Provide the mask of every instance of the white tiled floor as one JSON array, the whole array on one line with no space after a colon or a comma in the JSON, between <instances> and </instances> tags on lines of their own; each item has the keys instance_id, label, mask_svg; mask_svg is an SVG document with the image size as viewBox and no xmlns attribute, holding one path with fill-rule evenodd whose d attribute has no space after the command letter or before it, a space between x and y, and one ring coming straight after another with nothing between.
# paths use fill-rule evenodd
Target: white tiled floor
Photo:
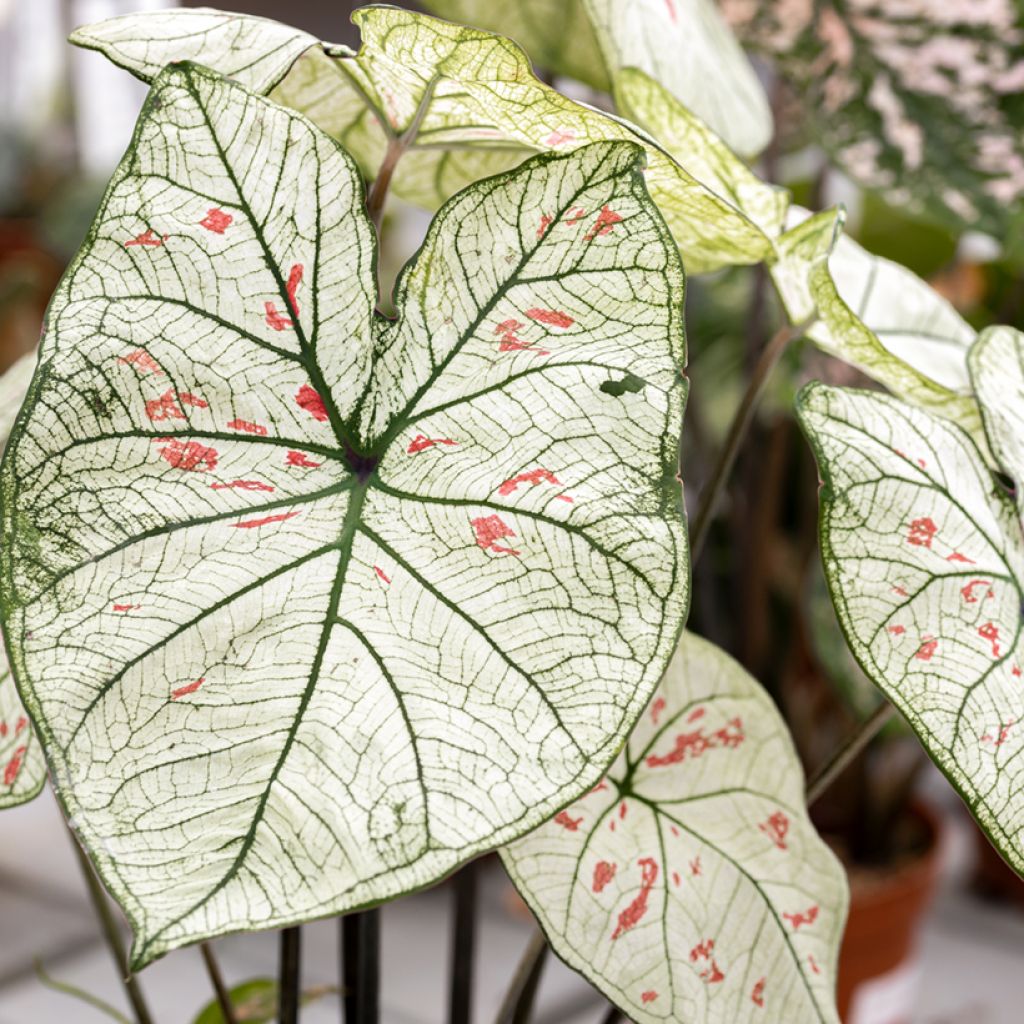
<instances>
[{"instance_id":1,"label":"white tiled floor","mask_svg":"<svg viewBox=\"0 0 1024 1024\"><path fill-rule=\"evenodd\" d=\"M33 960L40 956L51 974L87 989L126 1011L126 1007L111 959L99 939L69 844L51 796L45 795L34 803L2 815L0 828L0 1024L105 1024L109 1018L41 985L34 975ZM970 832L960 807L946 790L934 793L948 809L951 823L945 884L927 926L920 951L921 989L914 1024L1019 1024L1024 1018L1024 913L985 905L965 893L963 879L969 862ZM384 1024L440 1024L444 1017L450 893L443 887L390 905L383 914L382 999ZM496 865L487 865L482 898L475 1019L491 1022L529 932L529 925L508 915L503 904L504 882ZM180 950L152 966L140 978L158 1024L189 1024L210 990L197 950ZM608 1005L584 982L557 960L549 959L539 997L538 1024L596 1024ZM229 983L275 974L277 943L274 934L228 937L215 945ZM308 924L303 931L304 979L306 985L331 985L337 981L337 922ZM341 1018L337 997L328 997L302 1011L303 1024L336 1024Z\"/></svg>"}]
</instances>

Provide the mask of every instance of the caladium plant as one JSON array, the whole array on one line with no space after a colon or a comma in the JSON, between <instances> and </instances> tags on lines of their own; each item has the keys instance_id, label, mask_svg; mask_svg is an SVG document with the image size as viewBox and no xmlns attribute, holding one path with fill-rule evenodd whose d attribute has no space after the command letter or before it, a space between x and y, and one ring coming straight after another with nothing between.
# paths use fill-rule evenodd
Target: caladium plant
<instances>
[{"instance_id":1,"label":"caladium plant","mask_svg":"<svg viewBox=\"0 0 1024 1024\"><path fill-rule=\"evenodd\" d=\"M189 942L362 910L436 882L481 852L496 849L554 949L634 1021L837 1021L833 992L848 894L841 867L809 823L801 769L772 698L722 650L686 631L691 561L678 474L685 395L684 274L763 263L790 321L764 349L701 499L693 549L698 550L765 380L789 341L801 334L899 396L810 386L798 409L824 475L822 547L830 585L853 652L960 790L1007 859L1024 872L1013 784L1017 708L1020 514L1003 478L1021 479L1021 337L1007 328L978 333L924 281L842 236L843 211L805 212L741 160L766 145L772 118L752 69L710 2L531 1L513 6L431 0L436 13L509 33L546 67L606 91L610 112L570 99L537 78L521 46L492 32L378 5L357 12L358 52L269 20L202 9L130 15L77 30L73 37L152 85L134 139L50 308L34 378L0 470L0 598L15 681L0 676L0 761L13 775L0 804L29 797L42 785L44 747L56 791L91 861L135 928L134 968ZM378 243L388 191L437 212L420 249L398 278L392 319L379 313ZM272 988L283 1021L296 1019L298 974ZM22 364L0 409L4 437L28 377ZM231 1020L230 993L204 1013ZM556 11L573 33L540 31Z\"/></svg>"}]
</instances>

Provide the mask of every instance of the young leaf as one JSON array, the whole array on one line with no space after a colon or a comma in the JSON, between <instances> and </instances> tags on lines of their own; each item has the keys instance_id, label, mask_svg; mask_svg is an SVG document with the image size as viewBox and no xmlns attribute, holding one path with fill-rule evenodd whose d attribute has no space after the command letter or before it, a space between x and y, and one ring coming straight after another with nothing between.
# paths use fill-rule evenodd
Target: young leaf
<instances>
[{"instance_id":1,"label":"young leaf","mask_svg":"<svg viewBox=\"0 0 1024 1024\"><path fill-rule=\"evenodd\" d=\"M610 82L600 47L583 0L519 0L515 3L496 3L492 0L424 0L422 6L444 19L503 35L517 42L539 66L552 72L568 76L601 91L610 91Z\"/></svg>"},{"instance_id":2,"label":"young leaf","mask_svg":"<svg viewBox=\"0 0 1024 1024\"><path fill-rule=\"evenodd\" d=\"M980 435L980 420L967 369L967 353L977 334L946 299L904 266L867 252L852 239L839 233L841 221L837 211L826 211L813 217L794 207L790 221L792 228L779 239L780 260L771 270L790 317L797 323L816 311L818 319L805 333L817 346L856 367L907 400L957 422Z\"/></svg>"},{"instance_id":3,"label":"young leaf","mask_svg":"<svg viewBox=\"0 0 1024 1024\"><path fill-rule=\"evenodd\" d=\"M646 184L666 219L691 272L702 272L726 265L755 263L774 256L773 241L745 214L669 156L655 141L633 125L572 101L535 79L524 52L510 40L395 8L369 6L353 15L363 37L357 57L333 56L322 49L307 49L270 98L302 112L346 146L368 178L375 177L389 143L399 142L403 152L392 179L393 192L411 202L433 209L471 181L510 168L536 152L568 152L598 141L640 142L647 150ZM143 77L151 67L144 44L148 15L135 15L139 42L133 52L133 69ZM199 50L189 41L181 55L223 71L221 50ZM121 45L120 56L127 60L128 44Z\"/></svg>"},{"instance_id":4,"label":"young leaf","mask_svg":"<svg viewBox=\"0 0 1024 1024\"><path fill-rule=\"evenodd\" d=\"M846 914L847 892L842 868L812 828L805 809L802 773L784 724L767 693L737 664L709 642L685 632L660 687L607 776L590 792L539 829L500 851L508 872L537 917L557 954L588 978L631 1019L644 1024L669 1020L732 1024L750 1021L838 1021L833 995L837 954Z\"/></svg>"},{"instance_id":5,"label":"young leaf","mask_svg":"<svg viewBox=\"0 0 1024 1024\"><path fill-rule=\"evenodd\" d=\"M1020 128L1024 117L1024 7L1010 0L893 3L888 0L862 0L852 7L825 0L750 2L746 0L725 0L725 12L744 40L770 54L799 91L817 136L846 172L866 187L881 191L893 205L933 216L959 229L981 230L999 236L1005 232L1008 211L1018 208L1024 189L1024 147Z\"/></svg>"},{"instance_id":6,"label":"young leaf","mask_svg":"<svg viewBox=\"0 0 1024 1024\"><path fill-rule=\"evenodd\" d=\"M821 475L821 545L826 575L841 624L853 653L867 674L903 714L934 761L956 787L996 847L1018 872L1024 871L1024 850L1016 798L1024 735L1024 660L1021 643L1024 542L1019 515L1010 497L987 466L979 448L959 426L888 396L811 384L800 394L798 416L816 454ZM1005 456L1002 428L992 416L1007 403L1020 402L1023 382L1019 361L1004 362L998 353L1009 331L985 334L972 355L987 425L992 429L993 448ZM989 383L999 396L999 407L989 403Z\"/></svg>"},{"instance_id":7,"label":"young leaf","mask_svg":"<svg viewBox=\"0 0 1024 1024\"><path fill-rule=\"evenodd\" d=\"M32 800L39 793L45 781L46 767L41 749L21 702L0 640L0 810ZM3 448L29 385L36 361L34 353L21 359L0 378L0 453Z\"/></svg>"},{"instance_id":8,"label":"young leaf","mask_svg":"<svg viewBox=\"0 0 1024 1024\"><path fill-rule=\"evenodd\" d=\"M56 769L56 782L99 871L135 926L135 967L181 944L244 928L275 927L364 906L431 883L474 854L521 835L598 780L657 683L680 629L688 598L686 542L676 464L684 397L683 276L677 252L643 185L641 149L612 143L530 162L461 193L439 213L419 254L400 279L394 322L374 314L375 243L356 169L345 153L307 121L196 65L174 65L159 76L92 230L51 305L39 371L4 465L4 601L13 662ZM641 382L615 396L606 383Z\"/></svg>"},{"instance_id":9,"label":"young leaf","mask_svg":"<svg viewBox=\"0 0 1024 1024\"><path fill-rule=\"evenodd\" d=\"M204 63L257 92L267 92L280 82L299 56L308 49L323 46L314 36L272 20L207 9L191 10L172 9L129 14L79 28L71 34L70 41L76 45L101 52L111 61L148 83L168 64L176 61L193 60Z\"/></svg>"}]
</instances>

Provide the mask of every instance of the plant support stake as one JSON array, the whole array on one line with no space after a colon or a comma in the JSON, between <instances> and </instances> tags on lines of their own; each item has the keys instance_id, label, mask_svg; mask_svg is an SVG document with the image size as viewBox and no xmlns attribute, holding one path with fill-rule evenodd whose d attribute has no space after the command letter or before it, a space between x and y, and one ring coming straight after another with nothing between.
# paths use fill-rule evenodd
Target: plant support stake
<instances>
[{"instance_id":1,"label":"plant support stake","mask_svg":"<svg viewBox=\"0 0 1024 1024\"><path fill-rule=\"evenodd\" d=\"M300 966L301 950L301 927L290 927L282 930L280 934L279 1018L280 1024L297 1024L299 1013L301 974Z\"/></svg>"}]
</instances>

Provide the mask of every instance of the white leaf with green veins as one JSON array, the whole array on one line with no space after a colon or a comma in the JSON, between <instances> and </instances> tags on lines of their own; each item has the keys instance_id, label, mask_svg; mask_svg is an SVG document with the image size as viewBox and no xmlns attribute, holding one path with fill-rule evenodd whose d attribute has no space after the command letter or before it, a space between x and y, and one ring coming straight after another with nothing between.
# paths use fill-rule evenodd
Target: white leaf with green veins
<instances>
[{"instance_id":1,"label":"white leaf with green veins","mask_svg":"<svg viewBox=\"0 0 1024 1024\"><path fill-rule=\"evenodd\" d=\"M676 248L644 187L639 147L597 144L565 157L542 157L461 193L439 213L419 254L400 279L395 321L375 315L375 243L357 171L345 152L306 120L198 66L176 65L158 76L132 145L50 310L39 370L4 464L3 598L13 665L56 770L56 783L101 874L136 928L136 967L181 944L239 929L276 927L377 902L434 882L471 856L526 832L598 780L658 682L680 630L689 595L686 538L676 466L684 397L683 276Z\"/></svg>"},{"instance_id":2,"label":"white leaf with green veins","mask_svg":"<svg viewBox=\"0 0 1024 1024\"><path fill-rule=\"evenodd\" d=\"M257 92L267 92L280 82L299 56L306 50L323 45L314 36L272 20L206 8L189 10L175 9L129 14L79 28L70 35L70 41L79 46L101 52L111 61L149 83L168 63L190 60L204 63Z\"/></svg>"},{"instance_id":3,"label":"white leaf with green veins","mask_svg":"<svg viewBox=\"0 0 1024 1024\"><path fill-rule=\"evenodd\" d=\"M825 351L857 367L901 397L958 423L980 436L980 420L967 369L967 353L977 334L946 299L911 271L896 262L869 253L848 236L839 233L838 211L826 211L811 218L805 210L793 208L790 218L791 229L779 239L780 262L771 269L790 318L797 323L816 311L818 319L805 334Z\"/></svg>"},{"instance_id":4,"label":"white leaf with green veins","mask_svg":"<svg viewBox=\"0 0 1024 1024\"><path fill-rule=\"evenodd\" d=\"M811 384L797 402L800 419L816 455L821 476L821 546L827 580L847 642L865 672L903 714L934 761L953 783L997 848L1017 872L1024 872L1024 827L1021 822L1019 777L1024 757L1024 653L1022 649L1022 587L1024 583L1024 542L1018 510L970 437L959 426L888 396ZM1003 412L1024 398L1019 335L1014 339L1015 359L1004 359L1008 330L983 335L973 350L971 360L993 449L1006 455ZM1007 472L1020 467L1008 460Z\"/></svg>"},{"instance_id":5,"label":"white leaf with green veins","mask_svg":"<svg viewBox=\"0 0 1024 1024\"><path fill-rule=\"evenodd\" d=\"M524 52L508 39L390 7L367 7L353 14L362 34L362 45L356 57L334 56L322 49L308 48L269 97L306 115L347 147L368 179L375 177L389 142L418 125L414 138L408 140L391 182L394 193L406 200L433 209L458 189L481 177L510 168L536 152L568 152L597 141L625 141L644 145L648 155L646 185L667 221L691 272L703 272L727 265L755 263L774 256L773 242L752 218L698 179L637 127L566 98L534 77ZM133 70L144 77L150 68L143 43L149 15L135 15L137 47ZM220 49L200 50L184 43L181 54L222 72L224 55Z\"/></svg>"},{"instance_id":6,"label":"white leaf with green veins","mask_svg":"<svg viewBox=\"0 0 1024 1024\"><path fill-rule=\"evenodd\" d=\"M739 665L708 641L685 632L662 682L615 764L597 787L540 828L500 852L506 867L559 956L589 979L632 1020L645 1024L670 1020L725 1024L760 1021L838 1021L834 1003L837 953L846 915L847 893L843 869L813 829L805 809L802 772L786 728L769 696Z\"/></svg>"},{"instance_id":7,"label":"white leaf with green veins","mask_svg":"<svg viewBox=\"0 0 1024 1024\"><path fill-rule=\"evenodd\" d=\"M46 768L41 748L31 727L20 699L0 640L0 810L24 803L36 796L44 785ZM37 356L33 353L23 357L0 377L0 451L2 451L32 377Z\"/></svg>"}]
</instances>

